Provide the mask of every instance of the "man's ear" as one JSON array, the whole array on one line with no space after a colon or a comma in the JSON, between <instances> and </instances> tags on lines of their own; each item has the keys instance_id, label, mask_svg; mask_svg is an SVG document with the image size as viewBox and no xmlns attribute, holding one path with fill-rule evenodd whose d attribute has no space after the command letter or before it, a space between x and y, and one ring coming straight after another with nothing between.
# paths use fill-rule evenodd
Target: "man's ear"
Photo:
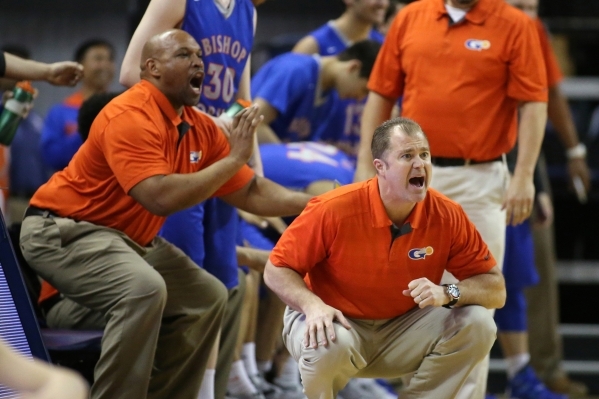
<instances>
[{"instance_id":1,"label":"man's ear","mask_svg":"<svg viewBox=\"0 0 599 399\"><path fill-rule=\"evenodd\" d=\"M385 163L385 162L377 158L373 160L373 164L376 170L377 174L377 175L381 175L384 173L386 164Z\"/></svg>"},{"instance_id":2,"label":"man's ear","mask_svg":"<svg viewBox=\"0 0 599 399\"><path fill-rule=\"evenodd\" d=\"M160 71L159 66L157 60L156 60L152 58L148 58L150 59L147 59L145 64L146 70L148 74L157 79L160 75Z\"/></svg>"},{"instance_id":3,"label":"man's ear","mask_svg":"<svg viewBox=\"0 0 599 399\"><path fill-rule=\"evenodd\" d=\"M353 60L349 60L349 72L359 74L359 72L362 66L362 62L360 60L356 59L351 59Z\"/></svg>"}]
</instances>

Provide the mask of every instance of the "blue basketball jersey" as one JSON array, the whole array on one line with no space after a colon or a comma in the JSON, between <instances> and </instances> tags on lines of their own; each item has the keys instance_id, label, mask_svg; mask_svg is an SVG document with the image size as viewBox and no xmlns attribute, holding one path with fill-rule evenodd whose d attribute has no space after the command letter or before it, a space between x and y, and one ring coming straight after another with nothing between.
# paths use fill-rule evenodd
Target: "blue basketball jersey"
<instances>
[{"instance_id":1,"label":"blue basketball jersey","mask_svg":"<svg viewBox=\"0 0 599 399\"><path fill-rule=\"evenodd\" d=\"M348 156L334 146L315 142L300 142L296 143L276 144L260 144L260 151L262 159L265 177L270 179L281 185L291 189L304 190L313 182L324 180L337 181L342 185L348 184L353 181L354 167Z\"/></svg>"},{"instance_id":2,"label":"blue basketball jersey","mask_svg":"<svg viewBox=\"0 0 599 399\"><path fill-rule=\"evenodd\" d=\"M286 53L276 57L269 61L256 73L251 82L253 99L262 98L278 111L278 117L269 125L282 141L289 142L316 140L314 133L318 123L326 118L331 104L326 100L330 90L326 93L322 92L320 79L321 65L320 56L290 53Z\"/></svg>"},{"instance_id":3,"label":"blue basketball jersey","mask_svg":"<svg viewBox=\"0 0 599 399\"><path fill-rule=\"evenodd\" d=\"M330 115L319 124L317 134L322 141L335 145L349 155L354 159L356 158L359 144L361 117L365 101L358 101L351 99L344 100L340 99L337 92L334 89L328 99L332 103ZM334 26L331 20L327 23L309 34L317 41L319 48L319 54L323 56L337 55L354 44L341 34ZM384 38L378 31L372 29L368 38L382 43Z\"/></svg>"},{"instance_id":4,"label":"blue basketball jersey","mask_svg":"<svg viewBox=\"0 0 599 399\"><path fill-rule=\"evenodd\" d=\"M216 117L226 110L235 100L243 71L246 65L253 43L253 19L255 10L250 0L232 0L229 9L225 10L213 0L187 0L185 17L181 28L194 37L201 47L205 71L202 93L198 106L201 110ZM159 234L172 243L180 248L198 264L215 276L230 289L238 284L235 234L236 230L236 212L234 208L216 198L212 198L202 203L169 216Z\"/></svg>"},{"instance_id":5,"label":"blue basketball jersey","mask_svg":"<svg viewBox=\"0 0 599 399\"><path fill-rule=\"evenodd\" d=\"M185 16L183 21L182 28L196 39L202 50L205 73L201 97L198 106L203 111L214 116L218 116L232 104L236 97L241 77L253 45L254 36L253 21L255 9L250 0L232 0L228 10L223 9L215 0L187 0Z\"/></svg>"}]
</instances>

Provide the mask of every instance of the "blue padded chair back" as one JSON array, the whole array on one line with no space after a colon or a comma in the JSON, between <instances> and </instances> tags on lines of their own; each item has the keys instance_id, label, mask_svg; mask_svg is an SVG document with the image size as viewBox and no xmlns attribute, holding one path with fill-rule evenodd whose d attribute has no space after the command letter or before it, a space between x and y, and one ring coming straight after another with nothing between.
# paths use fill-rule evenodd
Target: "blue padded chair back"
<instances>
[{"instance_id":1,"label":"blue padded chair back","mask_svg":"<svg viewBox=\"0 0 599 399\"><path fill-rule=\"evenodd\" d=\"M33 306L30 301L29 295L14 252L2 212L0 210L0 338L15 350L27 358L35 357L46 361L50 360L42 339ZM0 399L18 398L16 394L0 386Z\"/></svg>"}]
</instances>

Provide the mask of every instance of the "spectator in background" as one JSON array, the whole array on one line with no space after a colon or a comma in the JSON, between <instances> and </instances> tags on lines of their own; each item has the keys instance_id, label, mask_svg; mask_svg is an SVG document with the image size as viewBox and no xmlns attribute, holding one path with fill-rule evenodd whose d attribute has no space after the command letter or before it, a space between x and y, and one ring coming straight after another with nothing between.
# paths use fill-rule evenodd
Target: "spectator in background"
<instances>
[{"instance_id":1,"label":"spectator in background","mask_svg":"<svg viewBox=\"0 0 599 399\"><path fill-rule=\"evenodd\" d=\"M93 39L84 42L77 49L75 53L75 60L83 65L84 73L80 90L67 98L62 103L51 108L45 118L41 142L41 151L45 164L56 170L62 170L69 162L82 143L81 138L77 132L77 115L82 102L93 94L107 91L113 80L115 72L115 52L111 43L102 39Z\"/></svg>"},{"instance_id":2,"label":"spectator in background","mask_svg":"<svg viewBox=\"0 0 599 399\"><path fill-rule=\"evenodd\" d=\"M40 186L47 181L53 171L42 162L40 150L40 142L43 123L43 118L32 109L27 114L21 121L10 147L10 156L8 166L9 183L8 218L11 222L20 222L31 197ZM4 45L1 51L25 59L30 59L29 50L20 45ZM11 89L17 81L0 78L7 84L2 88Z\"/></svg>"},{"instance_id":3,"label":"spectator in background","mask_svg":"<svg viewBox=\"0 0 599 399\"><path fill-rule=\"evenodd\" d=\"M383 23L389 4L389 0L344 0L346 9L339 17L326 23L303 38L293 47L292 52L307 54L318 54L322 56L336 55L342 52L355 43L368 39L383 43L383 36L376 28ZM359 145L361 116L364 103L363 99L340 98L338 90L333 90L326 101L331 104L328 117L316 127L321 140L334 145L355 159Z\"/></svg>"},{"instance_id":4,"label":"spectator in background","mask_svg":"<svg viewBox=\"0 0 599 399\"><path fill-rule=\"evenodd\" d=\"M324 57L303 54L287 53L274 58L262 66L252 79L252 95L264 118L259 134L260 143L276 142L318 141L322 139L320 131L323 124L327 124L334 106L330 101L330 97L336 91L340 99L363 99L367 93L366 84L380 47L378 42L371 40L364 40L354 44L338 54Z\"/></svg>"}]
</instances>

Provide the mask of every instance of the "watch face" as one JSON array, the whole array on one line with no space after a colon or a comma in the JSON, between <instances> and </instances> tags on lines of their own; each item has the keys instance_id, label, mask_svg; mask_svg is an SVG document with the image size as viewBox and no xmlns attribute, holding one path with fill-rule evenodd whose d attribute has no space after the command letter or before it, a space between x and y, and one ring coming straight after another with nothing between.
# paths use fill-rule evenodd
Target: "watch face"
<instances>
[{"instance_id":1,"label":"watch face","mask_svg":"<svg viewBox=\"0 0 599 399\"><path fill-rule=\"evenodd\" d=\"M447 286L447 292L454 298L458 298L460 297L460 293L458 288L456 285L452 284L451 284Z\"/></svg>"}]
</instances>

